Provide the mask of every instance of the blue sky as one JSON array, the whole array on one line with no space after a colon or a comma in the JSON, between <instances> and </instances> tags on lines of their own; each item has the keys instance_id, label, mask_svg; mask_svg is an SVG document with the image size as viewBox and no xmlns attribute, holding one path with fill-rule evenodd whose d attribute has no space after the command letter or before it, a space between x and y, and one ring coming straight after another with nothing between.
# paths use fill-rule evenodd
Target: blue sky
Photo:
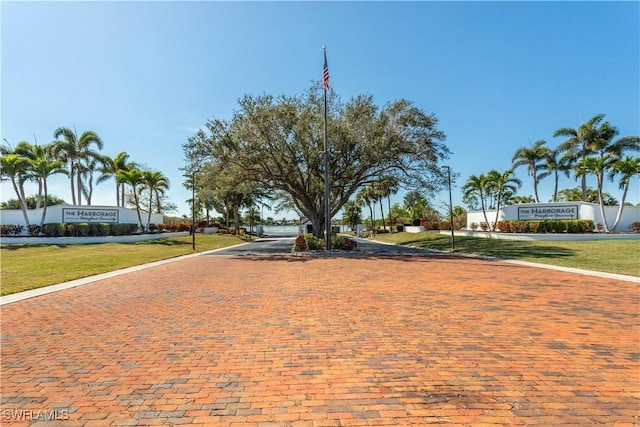
<instances>
[{"instance_id":1,"label":"blue sky","mask_svg":"<svg viewBox=\"0 0 640 427\"><path fill-rule=\"evenodd\" d=\"M23 140L44 144L52 141L54 129L61 126L96 131L105 142L103 153L112 156L125 150L134 161L164 173L172 181L168 195L182 214L189 214L190 192L182 187L183 143L211 117L230 117L243 94L300 94L322 74L322 45L327 46L332 88L345 100L362 93L372 94L380 105L403 97L437 116L453 155L445 163L461 176L453 191L454 204L462 204L460 188L469 175L509 169L515 149L543 138L553 148L563 140L552 135L560 127L576 127L600 112L625 135L640 135L640 2L129 2L0 2L1 7L1 136L13 144ZM93 204L114 204L114 182L98 185ZM62 176L50 180L50 193L71 201L68 179ZM519 194L532 195L532 184L524 167L515 171L524 184ZM552 198L552 179L545 179L539 189L542 201ZM429 196L434 206L442 209L449 196L444 193ZM639 185L635 179L627 201L640 203ZM15 197L9 184L2 183L2 201ZM619 199L622 192L612 183L605 189ZM561 189L579 185L572 179L562 179Z\"/></svg>"}]
</instances>

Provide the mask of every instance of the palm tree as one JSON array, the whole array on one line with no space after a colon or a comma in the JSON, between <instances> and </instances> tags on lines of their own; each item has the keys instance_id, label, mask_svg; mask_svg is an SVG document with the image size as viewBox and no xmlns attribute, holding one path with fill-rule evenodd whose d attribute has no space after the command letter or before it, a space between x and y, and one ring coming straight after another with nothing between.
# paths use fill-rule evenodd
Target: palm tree
<instances>
[{"instance_id":1,"label":"palm tree","mask_svg":"<svg viewBox=\"0 0 640 427\"><path fill-rule=\"evenodd\" d=\"M539 203L539 199L537 186L542 176L538 176L538 171L544 167L542 161L547 157L550 152L549 148L545 146L546 141L542 140L538 140L531 147L522 147L517 149L512 159L513 167L514 169L520 166L526 166L529 174L533 180L533 190L536 203Z\"/></svg>"},{"instance_id":2,"label":"palm tree","mask_svg":"<svg viewBox=\"0 0 640 427\"><path fill-rule=\"evenodd\" d=\"M158 203L158 213L160 208L159 206L160 194L163 194L165 190L169 188L169 180L162 172L154 171L142 171L144 186L149 192L149 206L147 224L147 230L149 227L153 206L154 195Z\"/></svg>"},{"instance_id":3,"label":"palm tree","mask_svg":"<svg viewBox=\"0 0 640 427\"><path fill-rule=\"evenodd\" d=\"M143 172L136 168L129 170L124 170L119 172L119 180L124 183L129 185L132 189L132 193L137 214L139 222L140 229L143 229L143 225L141 216L140 211L140 203L138 190L144 183L144 179Z\"/></svg>"},{"instance_id":4,"label":"palm tree","mask_svg":"<svg viewBox=\"0 0 640 427\"><path fill-rule=\"evenodd\" d=\"M113 158L106 156L102 156L102 167L100 170L101 174L98 178L97 185L107 180L112 177L115 179L116 187L116 206L125 206L125 188L124 190L125 183L120 181L118 173L121 171L130 170L135 168L139 168L139 164L133 162L129 162L128 160L130 156L125 152L120 152Z\"/></svg>"},{"instance_id":5,"label":"palm tree","mask_svg":"<svg viewBox=\"0 0 640 427\"><path fill-rule=\"evenodd\" d=\"M609 166L617 160L613 155L607 153L607 155L599 157L592 156L584 158L575 166L576 176L584 176L588 174L592 174L596 176L597 182L597 187L596 189L598 202L603 223L604 231L608 233L609 229L607 224L602 193L604 174L609 168Z\"/></svg>"},{"instance_id":6,"label":"palm tree","mask_svg":"<svg viewBox=\"0 0 640 427\"><path fill-rule=\"evenodd\" d=\"M382 223L382 229L386 228L384 216L383 205L383 200L386 196L389 201L389 213L391 208L390 201L390 195L395 194L398 190L398 181L394 177L388 176L382 176L378 181L373 184L377 200L380 204ZM391 217L390 220L391 223Z\"/></svg>"},{"instance_id":7,"label":"palm tree","mask_svg":"<svg viewBox=\"0 0 640 427\"><path fill-rule=\"evenodd\" d=\"M564 174L567 177L569 177L569 166L559 158L560 151L557 148L553 150L549 150L543 161L542 169L545 171L539 174L539 178L542 179L547 177L553 174L554 178L554 185L553 202L557 202L559 181L560 173Z\"/></svg>"},{"instance_id":8,"label":"palm tree","mask_svg":"<svg viewBox=\"0 0 640 427\"><path fill-rule=\"evenodd\" d=\"M469 176L466 183L462 186L463 194L463 201L473 207L479 202L487 226L489 223L486 211L488 197L491 189L489 180L487 176L483 174L477 175L479 176L473 175Z\"/></svg>"},{"instance_id":9,"label":"palm tree","mask_svg":"<svg viewBox=\"0 0 640 427\"><path fill-rule=\"evenodd\" d=\"M32 160L32 167L36 177L42 184L44 196L44 205L40 223L40 228L42 229L46 217L48 202L48 189L47 180L51 175L58 174L68 174L68 171L64 168L64 164L60 161L56 160L50 156L46 156Z\"/></svg>"},{"instance_id":10,"label":"palm tree","mask_svg":"<svg viewBox=\"0 0 640 427\"><path fill-rule=\"evenodd\" d=\"M399 189L399 183L396 177L388 176L384 176L380 183L382 192L386 195L388 203L389 223L390 232L392 232L392 226L391 203L390 196L396 194Z\"/></svg>"},{"instance_id":11,"label":"palm tree","mask_svg":"<svg viewBox=\"0 0 640 427\"><path fill-rule=\"evenodd\" d=\"M372 207L372 203L374 203L377 199L377 194L372 186L368 186L361 188L358 192L356 196L356 200L361 204L366 204L370 210L371 226L372 232L375 228L375 223L374 212Z\"/></svg>"},{"instance_id":12,"label":"palm tree","mask_svg":"<svg viewBox=\"0 0 640 427\"><path fill-rule=\"evenodd\" d=\"M491 191L496 204L495 206L496 214L495 220L492 226L492 231L495 231L497 225L499 212L502 201L510 199L517 191L517 190L521 185L521 181L514 176L512 168L501 173L496 170L490 171L487 176L490 191Z\"/></svg>"},{"instance_id":13,"label":"palm tree","mask_svg":"<svg viewBox=\"0 0 640 427\"><path fill-rule=\"evenodd\" d=\"M610 170L609 177L612 181L616 175L620 175L619 187L623 192L622 197L616 217L615 221L611 229L613 232L617 227L622 215L624 204L631 180L634 177L640 175L640 157L633 158L628 156L623 159L618 160L612 164Z\"/></svg>"},{"instance_id":14,"label":"palm tree","mask_svg":"<svg viewBox=\"0 0 640 427\"><path fill-rule=\"evenodd\" d=\"M54 152L57 158L65 164L68 164L71 186L72 200L74 205L80 205L82 202L82 162L92 158L101 157L97 152L91 149L91 145L96 145L99 149L103 149L103 143L99 136L93 131L85 131L78 137L75 131L65 127L60 127L54 131ZM77 188L77 199L76 196L76 186ZM58 138L63 137L63 139Z\"/></svg>"},{"instance_id":15,"label":"palm tree","mask_svg":"<svg viewBox=\"0 0 640 427\"><path fill-rule=\"evenodd\" d=\"M86 203L89 207L92 203L92 198L94 183L94 174L96 170L99 170L98 164L102 164L102 156L97 157L89 157L84 160L81 164L81 174L83 178L82 186L81 190L85 197Z\"/></svg>"},{"instance_id":16,"label":"palm tree","mask_svg":"<svg viewBox=\"0 0 640 427\"><path fill-rule=\"evenodd\" d=\"M424 215L425 210L427 206L427 202L421 191L413 190L406 193L403 202L403 207L408 211L411 216L412 225L415 220Z\"/></svg>"},{"instance_id":17,"label":"palm tree","mask_svg":"<svg viewBox=\"0 0 640 427\"><path fill-rule=\"evenodd\" d=\"M580 160L585 158L592 153L594 142L598 137L598 133L596 128L603 120L605 114L597 114L586 123L580 125L577 129L569 128L561 128L555 131L554 137L561 136L568 137L565 141L558 146L558 150L565 153L563 160L570 164L574 165ZM587 188L586 175L581 175L582 201L587 201Z\"/></svg>"},{"instance_id":18,"label":"palm tree","mask_svg":"<svg viewBox=\"0 0 640 427\"><path fill-rule=\"evenodd\" d=\"M558 193L558 201L562 202L577 201L582 201L582 192L580 187L576 187L560 190ZM618 201L612 195L606 192L602 192L602 196L601 197L605 206L618 206ZM599 197L597 193L597 190L591 187L587 187L587 202L592 203L597 203Z\"/></svg>"},{"instance_id":19,"label":"palm tree","mask_svg":"<svg viewBox=\"0 0 640 427\"><path fill-rule=\"evenodd\" d=\"M361 213L362 215L361 206L357 202L349 200L351 201L346 202L343 208L343 223L348 224L352 231L355 231L357 226L361 221Z\"/></svg>"},{"instance_id":20,"label":"palm tree","mask_svg":"<svg viewBox=\"0 0 640 427\"><path fill-rule=\"evenodd\" d=\"M28 178L28 173L30 166L29 159L18 154L12 153L8 153L0 156L0 164L1 180L10 180L20 204L27 229L29 228L29 220L27 211L28 209L24 192L24 183Z\"/></svg>"},{"instance_id":21,"label":"palm tree","mask_svg":"<svg viewBox=\"0 0 640 427\"><path fill-rule=\"evenodd\" d=\"M43 159L47 157L51 150L51 146L44 146L35 145L25 141L22 141L16 145L14 153L22 156L28 159L31 166L31 163L39 159ZM43 183L41 179L35 176L33 169L29 167L27 173L27 180L33 180L38 182L38 193L36 199L36 209L40 208L43 203Z\"/></svg>"}]
</instances>

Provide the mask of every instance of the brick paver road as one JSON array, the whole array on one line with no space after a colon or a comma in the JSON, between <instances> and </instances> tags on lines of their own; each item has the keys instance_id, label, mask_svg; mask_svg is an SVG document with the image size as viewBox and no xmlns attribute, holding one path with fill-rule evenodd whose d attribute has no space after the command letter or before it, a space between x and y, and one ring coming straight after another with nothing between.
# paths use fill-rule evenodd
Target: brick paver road
<instances>
[{"instance_id":1,"label":"brick paver road","mask_svg":"<svg viewBox=\"0 0 640 427\"><path fill-rule=\"evenodd\" d=\"M560 424L587 425L633 425L640 422L640 303L638 283L620 281L483 260L447 256L361 257L213 257L201 256L2 306L2 424L29 425L20 418L57 417L60 421L40 425L84 426L178 424L252 426L422 425L434 423L466 425Z\"/></svg>"}]
</instances>

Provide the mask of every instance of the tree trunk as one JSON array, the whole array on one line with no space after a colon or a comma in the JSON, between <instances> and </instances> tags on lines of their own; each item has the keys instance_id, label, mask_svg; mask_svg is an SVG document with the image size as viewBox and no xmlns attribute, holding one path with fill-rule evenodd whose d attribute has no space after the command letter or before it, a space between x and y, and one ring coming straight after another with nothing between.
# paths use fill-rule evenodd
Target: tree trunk
<instances>
[{"instance_id":1,"label":"tree trunk","mask_svg":"<svg viewBox=\"0 0 640 427\"><path fill-rule=\"evenodd\" d=\"M316 212L313 212L310 219L312 223L313 227L313 233L314 237L319 238L325 238L325 231L326 225L324 212L320 214Z\"/></svg>"},{"instance_id":2,"label":"tree trunk","mask_svg":"<svg viewBox=\"0 0 640 427\"><path fill-rule=\"evenodd\" d=\"M559 181L559 176L557 171L555 171L555 181L553 197L553 201L554 203L557 202L557 198Z\"/></svg>"},{"instance_id":3,"label":"tree trunk","mask_svg":"<svg viewBox=\"0 0 640 427\"><path fill-rule=\"evenodd\" d=\"M140 210L138 195L135 188L133 188L134 200L135 205L139 222L139 226L142 230L143 228L142 219L141 215Z\"/></svg>"},{"instance_id":4,"label":"tree trunk","mask_svg":"<svg viewBox=\"0 0 640 427\"><path fill-rule=\"evenodd\" d=\"M481 207L482 209L484 218L487 225L487 229L489 229L490 223L489 223L486 211L484 196L481 193L480 195Z\"/></svg>"},{"instance_id":5,"label":"tree trunk","mask_svg":"<svg viewBox=\"0 0 640 427\"><path fill-rule=\"evenodd\" d=\"M390 194L388 197L388 205L389 223L389 230L391 234L392 232L392 220L391 211L391 207Z\"/></svg>"},{"instance_id":6,"label":"tree trunk","mask_svg":"<svg viewBox=\"0 0 640 427\"><path fill-rule=\"evenodd\" d=\"M78 205L82 205L82 181L81 174L79 169L78 167L78 172L76 177L77 179L77 199Z\"/></svg>"},{"instance_id":7,"label":"tree trunk","mask_svg":"<svg viewBox=\"0 0 640 427\"><path fill-rule=\"evenodd\" d=\"M153 203L153 193L151 192L150 198L148 215L147 222L147 231L150 231L149 227L150 223L152 209Z\"/></svg>"},{"instance_id":8,"label":"tree trunk","mask_svg":"<svg viewBox=\"0 0 640 427\"><path fill-rule=\"evenodd\" d=\"M24 198L23 194L21 194L17 184L16 185L15 178L12 177L11 180L12 183L15 191L20 203L27 230L29 229L29 219L28 217L26 200Z\"/></svg>"},{"instance_id":9,"label":"tree trunk","mask_svg":"<svg viewBox=\"0 0 640 427\"><path fill-rule=\"evenodd\" d=\"M39 178L38 181L38 195L36 201L36 209L38 209L41 207L42 203L42 197L43 187L43 183L41 178ZM46 205L46 200L44 204ZM46 199L46 195L45 198Z\"/></svg>"},{"instance_id":10,"label":"tree trunk","mask_svg":"<svg viewBox=\"0 0 640 427\"><path fill-rule=\"evenodd\" d=\"M382 198L379 199L381 212L382 225L382 229L385 229L385 222L383 209L383 205Z\"/></svg>"},{"instance_id":11,"label":"tree trunk","mask_svg":"<svg viewBox=\"0 0 640 427\"><path fill-rule=\"evenodd\" d=\"M607 223L605 212L603 199L602 194L602 183L603 179L602 174L598 174L597 177L597 186L598 184L597 192L600 209L602 220L603 225L605 233L609 233L609 229Z\"/></svg>"},{"instance_id":12,"label":"tree trunk","mask_svg":"<svg viewBox=\"0 0 640 427\"><path fill-rule=\"evenodd\" d=\"M44 195L45 202L44 204L43 211L40 223L40 233L42 233L43 226L46 218L47 206L47 201L48 193L46 180L45 179L43 183Z\"/></svg>"},{"instance_id":13,"label":"tree trunk","mask_svg":"<svg viewBox=\"0 0 640 427\"><path fill-rule=\"evenodd\" d=\"M535 170L532 172L533 180L533 188L535 200L536 203L540 203L538 194L537 181L537 176Z\"/></svg>"},{"instance_id":14,"label":"tree trunk","mask_svg":"<svg viewBox=\"0 0 640 427\"><path fill-rule=\"evenodd\" d=\"M616 217L615 221L611 229L612 232L615 231L618 225L621 218L627 193L630 184L626 184L624 188L621 201L620 204Z\"/></svg>"},{"instance_id":15,"label":"tree trunk","mask_svg":"<svg viewBox=\"0 0 640 427\"><path fill-rule=\"evenodd\" d=\"M495 232L497 225L499 217L499 213L501 197L499 196L498 195L496 202L496 213L495 220L492 226L489 223L489 226L492 232Z\"/></svg>"},{"instance_id":16,"label":"tree trunk","mask_svg":"<svg viewBox=\"0 0 640 427\"><path fill-rule=\"evenodd\" d=\"M70 165L70 176L69 174L72 199L72 203L73 205L77 205L76 201L75 184L74 180L75 176L75 167L73 161Z\"/></svg>"},{"instance_id":17,"label":"tree trunk","mask_svg":"<svg viewBox=\"0 0 640 427\"><path fill-rule=\"evenodd\" d=\"M584 173L581 178L582 197L582 201L585 202L587 202L587 187L586 176Z\"/></svg>"}]
</instances>

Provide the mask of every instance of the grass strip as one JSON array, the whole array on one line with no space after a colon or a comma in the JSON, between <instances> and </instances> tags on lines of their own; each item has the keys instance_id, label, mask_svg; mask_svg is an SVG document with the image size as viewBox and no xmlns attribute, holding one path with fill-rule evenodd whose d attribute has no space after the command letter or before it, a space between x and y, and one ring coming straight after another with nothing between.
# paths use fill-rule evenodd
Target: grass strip
<instances>
[{"instance_id":1,"label":"grass strip","mask_svg":"<svg viewBox=\"0 0 640 427\"><path fill-rule=\"evenodd\" d=\"M494 257L505 259L518 260L581 269L633 276L640 276L640 240L603 240L581 241L525 241L455 236L456 252L460 252ZM401 233L376 235L376 240L405 245L447 251L451 251L450 236L441 234L429 233Z\"/></svg>"}]
</instances>

